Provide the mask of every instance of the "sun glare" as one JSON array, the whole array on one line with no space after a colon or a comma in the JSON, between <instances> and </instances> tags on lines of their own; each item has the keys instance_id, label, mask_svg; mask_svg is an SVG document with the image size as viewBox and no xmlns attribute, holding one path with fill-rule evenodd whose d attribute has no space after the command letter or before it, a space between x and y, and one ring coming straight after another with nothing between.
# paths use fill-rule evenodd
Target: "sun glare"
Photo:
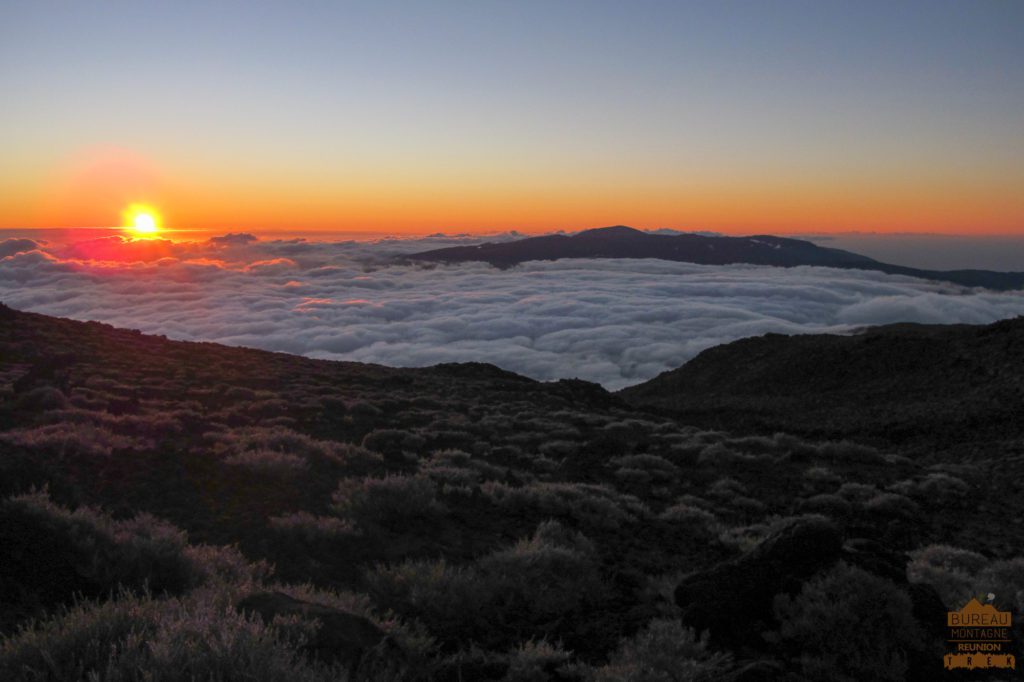
<instances>
[{"instance_id":1,"label":"sun glare","mask_svg":"<svg viewBox=\"0 0 1024 682\"><path fill-rule=\"evenodd\" d=\"M124 212L125 229L136 237L151 237L157 235L160 230L160 217L156 210L149 206L142 204L133 204Z\"/></svg>"}]
</instances>

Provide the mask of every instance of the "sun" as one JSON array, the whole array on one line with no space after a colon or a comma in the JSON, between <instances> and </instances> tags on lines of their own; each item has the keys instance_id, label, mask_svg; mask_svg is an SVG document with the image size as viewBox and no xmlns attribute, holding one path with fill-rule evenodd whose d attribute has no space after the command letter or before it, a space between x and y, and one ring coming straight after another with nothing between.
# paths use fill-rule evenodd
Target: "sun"
<instances>
[{"instance_id":1,"label":"sun","mask_svg":"<svg viewBox=\"0 0 1024 682\"><path fill-rule=\"evenodd\" d=\"M137 237L143 238L156 236L160 232L161 222L159 214L153 207L143 204L133 204L124 212L125 230Z\"/></svg>"}]
</instances>

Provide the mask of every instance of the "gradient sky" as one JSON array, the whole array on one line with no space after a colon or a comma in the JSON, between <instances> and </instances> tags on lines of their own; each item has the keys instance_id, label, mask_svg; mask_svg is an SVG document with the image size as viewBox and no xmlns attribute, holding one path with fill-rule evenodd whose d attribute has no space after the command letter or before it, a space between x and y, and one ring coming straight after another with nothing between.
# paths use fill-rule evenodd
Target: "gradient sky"
<instances>
[{"instance_id":1,"label":"gradient sky","mask_svg":"<svg viewBox=\"0 0 1024 682\"><path fill-rule=\"evenodd\" d=\"M124 205L139 200L158 205L170 227L208 229L377 230L395 232L576 229L611 224L733 232L921 231L972 234L1024 234L1024 3L1011 0L892 2L442 2L65 2L5 0L0 12L0 228L117 225Z\"/></svg>"}]
</instances>

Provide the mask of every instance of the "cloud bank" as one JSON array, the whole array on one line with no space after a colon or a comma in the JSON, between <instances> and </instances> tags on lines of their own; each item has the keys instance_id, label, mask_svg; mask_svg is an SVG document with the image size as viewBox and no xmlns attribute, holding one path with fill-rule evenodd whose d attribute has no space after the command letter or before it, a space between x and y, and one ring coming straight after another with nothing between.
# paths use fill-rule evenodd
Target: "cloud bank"
<instances>
[{"instance_id":1,"label":"cloud bank","mask_svg":"<svg viewBox=\"0 0 1024 682\"><path fill-rule=\"evenodd\" d=\"M640 382L678 366L710 346L762 333L848 332L862 326L895 322L984 323L1024 314L1024 292L991 292L873 272L810 267L704 266L649 260L573 260L528 263L505 271L483 264L440 265L396 263L395 256L454 243L469 243L471 238L439 235L413 240L315 242L298 239L265 241L246 235L228 235L202 242L133 241L114 236L57 245L27 238L0 240L0 300L18 309L85 320L96 320L177 339L212 341L325 358L419 367L444 362L482 361L541 380L578 377L616 389Z\"/></svg>"}]
</instances>

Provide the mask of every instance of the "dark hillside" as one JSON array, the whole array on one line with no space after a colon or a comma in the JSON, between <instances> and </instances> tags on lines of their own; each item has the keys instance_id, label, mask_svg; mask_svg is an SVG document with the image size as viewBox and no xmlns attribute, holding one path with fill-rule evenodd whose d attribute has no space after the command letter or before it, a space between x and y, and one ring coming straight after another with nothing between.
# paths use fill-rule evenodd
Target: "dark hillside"
<instances>
[{"instance_id":1,"label":"dark hillside","mask_svg":"<svg viewBox=\"0 0 1024 682\"><path fill-rule=\"evenodd\" d=\"M683 366L617 394L633 405L667 409L689 423L754 432L779 430L820 438L847 438L938 455L947 452L959 459L989 454L990 445L1019 443L1024 436L1024 317L984 326L932 326L907 324L870 328L853 335L769 335L746 339L707 350Z\"/></svg>"},{"instance_id":2,"label":"dark hillside","mask_svg":"<svg viewBox=\"0 0 1024 682\"><path fill-rule=\"evenodd\" d=\"M1002 476L988 465L1013 458L1015 431L970 466L903 456L919 443L836 427L837 437L812 438L806 421L793 419L794 435L779 432L783 411L761 424L726 396L767 390L774 382L787 400L811 378L834 406L849 379L826 371L834 339L812 343L796 356L821 359L817 369L753 372L761 355L730 356L735 377L717 368L700 375L723 414L651 400L652 408L630 405L641 393L615 395L576 379L543 384L488 365L470 363L411 369L326 361L211 344L178 342L102 325L18 312L0 305L0 634L0 680L246 679L266 680L817 680L822 669L839 670L845 679L940 679L944 608L960 606L972 594L994 591L999 607L1020 613L1024 582L1020 496L1009 493L1019 476ZM858 368L904 375L909 396L920 402L957 391L965 414L998 414L1014 371L994 371L990 388L959 378L938 339L946 332L967 338L950 352L984 346L989 367L1020 352L1013 322L993 328L886 332L911 347L885 361L863 354ZM881 674L849 623L877 634L870 647L891 666ZM810 398L793 404L828 412ZM889 376L892 406L899 380Z\"/></svg>"}]
</instances>

